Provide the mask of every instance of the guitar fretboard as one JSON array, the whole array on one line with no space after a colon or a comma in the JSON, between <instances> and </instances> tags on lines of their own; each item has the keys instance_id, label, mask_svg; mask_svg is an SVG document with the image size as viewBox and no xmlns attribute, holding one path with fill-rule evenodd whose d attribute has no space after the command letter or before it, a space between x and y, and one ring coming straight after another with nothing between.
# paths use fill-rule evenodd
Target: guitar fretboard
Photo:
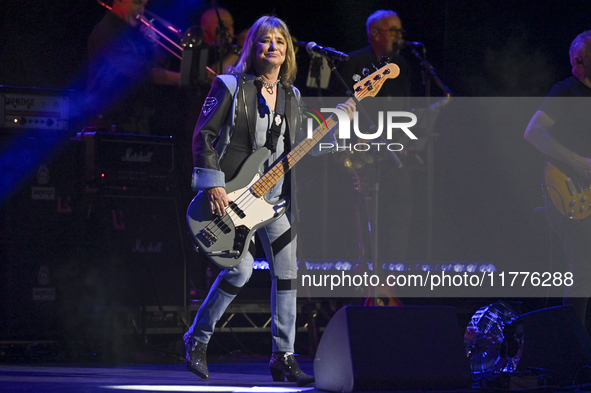
<instances>
[{"instance_id":1,"label":"guitar fretboard","mask_svg":"<svg viewBox=\"0 0 591 393\"><path fill-rule=\"evenodd\" d=\"M337 125L336 117L334 114L326 119L326 123L319 126L313 131L312 138L306 138L301 142L289 153L275 165L260 179L251 187L252 192L258 197L262 197L285 176L288 171L316 145L331 129Z\"/></svg>"},{"instance_id":2,"label":"guitar fretboard","mask_svg":"<svg viewBox=\"0 0 591 393\"><path fill-rule=\"evenodd\" d=\"M326 124L323 123L314 130L311 138L305 139L297 145L283 158L262 176L250 189L256 197L262 197L285 176L287 172L319 142L326 136L329 131L338 125L337 116L333 114L326 119ZM369 96L375 96L386 79L398 77L399 71L398 67L394 64L389 64L378 71L377 71L355 85L355 96L359 101ZM347 101L348 104L354 103L354 99L350 98Z\"/></svg>"}]
</instances>

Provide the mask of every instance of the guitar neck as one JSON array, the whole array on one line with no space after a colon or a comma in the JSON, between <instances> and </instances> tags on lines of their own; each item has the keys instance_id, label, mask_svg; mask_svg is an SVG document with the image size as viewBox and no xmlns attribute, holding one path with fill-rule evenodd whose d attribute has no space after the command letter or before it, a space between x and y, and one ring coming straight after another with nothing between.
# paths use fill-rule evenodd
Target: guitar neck
<instances>
[{"instance_id":1,"label":"guitar neck","mask_svg":"<svg viewBox=\"0 0 591 393\"><path fill-rule=\"evenodd\" d=\"M327 118L325 123L320 124L314 131L311 138L306 138L276 164L251 187L252 192L258 197L262 197L285 176L287 172L321 140L332 129L338 124L338 117L334 114ZM399 67L394 64L388 64L354 85L354 96L359 100L368 97L375 96L386 79L395 78L399 75L400 71ZM348 98L347 104L355 103L354 98Z\"/></svg>"},{"instance_id":2,"label":"guitar neck","mask_svg":"<svg viewBox=\"0 0 591 393\"><path fill-rule=\"evenodd\" d=\"M301 142L290 152L276 164L260 179L250 188L257 197L262 197L286 175L288 171L292 169L295 164L302 158L323 138L327 135L329 131L337 125L337 117L333 114L326 119L326 125L323 123L314 130L311 138L306 138ZM350 98L347 102L354 102Z\"/></svg>"}]
</instances>

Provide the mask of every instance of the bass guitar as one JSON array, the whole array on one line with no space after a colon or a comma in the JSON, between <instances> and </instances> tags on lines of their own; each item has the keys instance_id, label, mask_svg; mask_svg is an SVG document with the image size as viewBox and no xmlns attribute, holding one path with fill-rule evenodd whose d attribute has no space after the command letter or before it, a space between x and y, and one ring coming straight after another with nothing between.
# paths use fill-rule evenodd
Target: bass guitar
<instances>
[{"instance_id":1,"label":"bass guitar","mask_svg":"<svg viewBox=\"0 0 591 393\"><path fill-rule=\"evenodd\" d=\"M247 158L235 177L225 185L226 191L231 202L222 216L212 214L207 196L203 191L199 192L189 205L186 217L191 237L198 249L204 253L212 262L221 268L231 268L240 264L246 255L250 241L257 229L279 218L287 210L287 201L281 200L272 204L265 196L278 181L337 124L337 116L333 114L322 124L313 131L312 138L305 138L263 175L261 169L272 153L266 148L260 148ZM376 95L386 80L398 77L400 70L396 64L388 64L365 78L354 85L354 95L359 100ZM351 97L348 102L354 102Z\"/></svg>"},{"instance_id":2,"label":"bass guitar","mask_svg":"<svg viewBox=\"0 0 591 393\"><path fill-rule=\"evenodd\" d=\"M570 175L567 175L556 166L549 162L546 166L544 172L544 187L557 210L570 219L578 220L583 219L591 215L591 191L590 184L582 180L578 174L565 168L566 169L562 169Z\"/></svg>"}]
</instances>

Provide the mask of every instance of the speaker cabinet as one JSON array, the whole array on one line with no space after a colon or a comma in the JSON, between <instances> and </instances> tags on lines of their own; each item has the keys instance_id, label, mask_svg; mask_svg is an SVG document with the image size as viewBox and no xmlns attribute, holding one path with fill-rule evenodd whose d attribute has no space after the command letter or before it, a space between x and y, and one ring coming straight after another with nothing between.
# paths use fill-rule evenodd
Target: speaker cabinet
<instances>
[{"instance_id":1,"label":"speaker cabinet","mask_svg":"<svg viewBox=\"0 0 591 393\"><path fill-rule=\"evenodd\" d=\"M344 392L378 390L446 390L470 388L472 380L459 326L454 310L450 307L378 307L346 306L338 311L329 322L319 344L314 363L316 388L336 392Z\"/></svg>"},{"instance_id":2,"label":"speaker cabinet","mask_svg":"<svg viewBox=\"0 0 591 393\"><path fill-rule=\"evenodd\" d=\"M55 242L73 242L80 231L80 169L79 151L76 144L68 141L64 142L59 139L39 136L32 131L17 138L10 138L0 135L0 147L5 161L11 166L3 181L4 188L0 191L0 241L11 242L32 242L36 243Z\"/></svg>"},{"instance_id":3,"label":"speaker cabinet","mask_svg":"<svg viewBox=\"0 0 591 393\"><path fill-rule=\"evenodd\" d=\"M94 203L89 204L94 207L85 237L87 242L86 255L90 263L101 266L106 290L113 304L125 306L152 306L156 305L175 306L186 306L185 270L186 266L182 225L180 220L177 199L171 196L104 195L96 198Z\"/></svg>"},{"instance_id":4,"label":"speaker cabinet","mask_svg":"<svg viewBox=\"0 0 591 393\"><path fill-rule=\"evenodd\" d=\"M25 340L56 340L62 337L60 322L60 302L64 302L63 295L67 291L71 283L66 279L74 276L73 270L79 262L65 244L40 242L38 243L6 243L0 245L0 336L4 341L13 340L21 341Z\"/></svg>"},{"instance_id":5,"label":"speaker cabinet","mask_svg":"<svg viewBox=\"0 0 591 393\"><path fill-rule=\"evenodd\" d=\"M547 374L554 375L562 382L572 385L578 372L591 366L591 340L582 323L571 307L553 307L535 311L522 315L523 330L524 334L522 356L518 364L518 370L525 371L532 368L545 370ZM585 372L585 376L589 381L589 373Z\"/></svg>"}]
</instances>

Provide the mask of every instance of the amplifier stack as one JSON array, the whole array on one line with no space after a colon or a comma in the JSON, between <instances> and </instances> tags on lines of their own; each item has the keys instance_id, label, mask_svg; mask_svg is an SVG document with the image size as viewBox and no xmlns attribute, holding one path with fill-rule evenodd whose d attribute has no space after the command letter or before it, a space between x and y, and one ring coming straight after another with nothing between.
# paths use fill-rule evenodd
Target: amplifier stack
<instances>
[{"instance_id":1,"label":"amplifier stack","mask_svg":"<svg viewBox=\"0 0 591 393\"><path fill-rule=\"evenodd\" d=\"M131 307L146 306L186 306L186 263L183 222L183 209L177 198L178 188L175 147L172 137L103 133L87 127L76 135L72 113L70 91L0 86L0 162L6 174L0 196L0 286L0 332L6 340L61 340L71 332L82 331L92 326L109 329L97 322L111 320L103 315L90 315L86 310L106 310L115 306Z\"/></svg>"}]
</instances>

